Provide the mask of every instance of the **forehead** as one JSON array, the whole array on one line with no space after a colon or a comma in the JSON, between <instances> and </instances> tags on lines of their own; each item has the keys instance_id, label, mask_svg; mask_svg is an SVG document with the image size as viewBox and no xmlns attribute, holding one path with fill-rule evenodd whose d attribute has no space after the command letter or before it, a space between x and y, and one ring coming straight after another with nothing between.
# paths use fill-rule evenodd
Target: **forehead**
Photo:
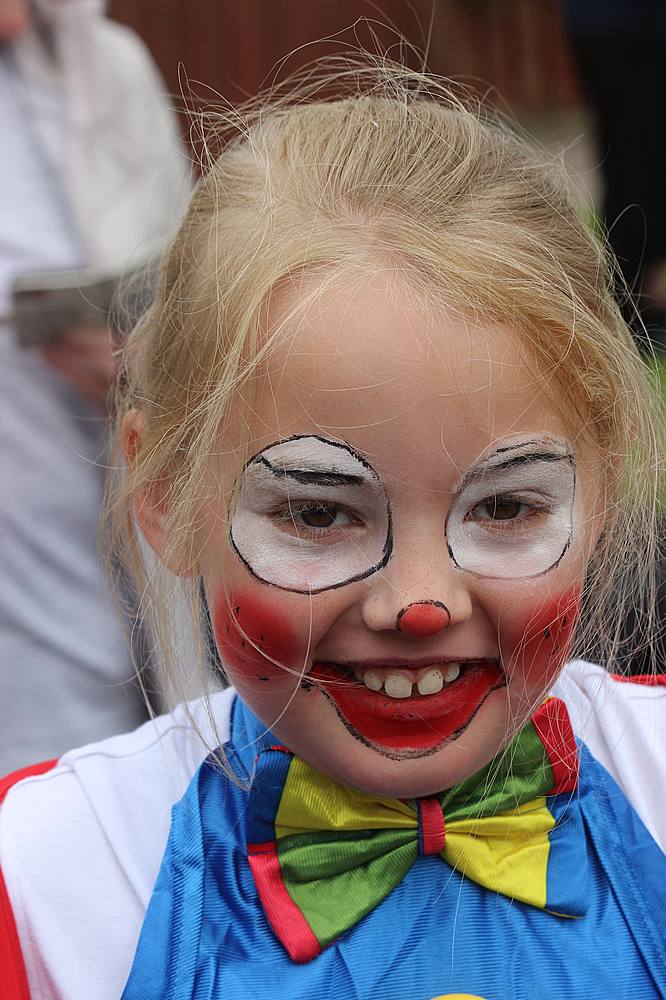
<instances>
[{"instance_id":1,"label":"forehead","mask_svg":"<svg viewBox=\"0 0 666 1000\"><path fill-rule=\"evenodd\" d=\"M347 441L378 464L386 476L403 476L406 469L449 466L460 471L495 441L524 432L567 436L561 417L544 394L529 355L515 334L501 327L476 323L450 310L427 305L394 271L384 270L350 279L307 280L297 289L283 290L273 298L267 316L267 331L275 335L274 347L257 386L252 432L254 449L290 435L313 432Z\"/></svg>"}]
</instances>

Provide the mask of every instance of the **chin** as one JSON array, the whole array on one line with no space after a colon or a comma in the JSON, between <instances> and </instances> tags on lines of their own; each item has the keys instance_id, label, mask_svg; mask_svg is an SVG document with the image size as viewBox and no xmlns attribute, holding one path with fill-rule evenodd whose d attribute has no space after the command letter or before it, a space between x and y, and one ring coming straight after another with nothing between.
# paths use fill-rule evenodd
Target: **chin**
<instances>
[{"instance_id":1,"label":"chin","mask_svg":"<svg viewBox=\"0 0 666 1000\"><path fill-rule=\"evenodd\" d=\"M475 773L491 760L507 741L507 703L497 692L466 730L454 739L448 739L425 750L406 747L400 750L359 740L339 719L327 719L318 732L326 738L303 742L293 733L288 744L302 758L333 780L356 788L368 794L399 798L419 798L436 794L447 789Z\"/></svg>"},{"instance_id":2,"label":"chin","mask_svg":"<svg viewBox=\"0 0 666 1000\"><path fill-rule=\"evenodd\" d=\"M452 752L452 748L446 747L424 758L412 758L400 761L381 759L359 761L357 766L341 773L338 767L337 781L351 785L368 794L399 798L420 798L437 794L453 786L478 770L494 756L495 748L486 755L474 756Z\"/></svg>"}]
</instances>

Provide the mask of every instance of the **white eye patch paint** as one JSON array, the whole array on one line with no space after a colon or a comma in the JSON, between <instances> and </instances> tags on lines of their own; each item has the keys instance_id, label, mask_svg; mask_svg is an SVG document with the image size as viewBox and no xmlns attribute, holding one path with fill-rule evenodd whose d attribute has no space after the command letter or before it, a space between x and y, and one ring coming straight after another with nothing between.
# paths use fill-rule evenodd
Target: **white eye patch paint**
<instances>
[{"instance_id":1,"label":"white eye patch paint","mask_svg":"<svg viewBox=\"0 0 666 1000\"><path fill-rule=\"evenodd\" d=\"M275 443L252 458L243 469L231 522L230 541L249 572L264 582L291 592L316 593L367 578L388 563L393 548L392 515L385 487L366 459L347 445L307 434ZM523 437L506 441L475 461L455 489L444 528L449 554L458 569L480 577L506 579L539 576L558 564L572 543L576 510L576 479L573 453L566 441L545 436Z\"/></svg>"},{"instance_id":2,"label":"white eye patch paint","mask_svg":"<svg viewBox=\"0 0 666 1000\"><path fill-rule=\"evenodd\" d=\"M558 564L571 544L574 528L576 492L576 479L573 453L565 441L548 437L540 437L508 443L477 460L464 476L457 488L446 522L447 543L451 557L460 569L485 578L523 578L541 575Z\"/></svg>"},{"instance_id":3,"label":"white eye patch paint","mask_svg":"<svg viewBox=\"0 0 666 1000\"><path fill-rule=\"evenodd\" d=\"M303 593L315 593L365 578L387 563L392 549L391 513L383 484L368 462L348 446L313 435L294 437L270 446L250 460L243 469L230 529L230 540L240 558L255 577L282 589Z\"/></svg>"}]
</instances>

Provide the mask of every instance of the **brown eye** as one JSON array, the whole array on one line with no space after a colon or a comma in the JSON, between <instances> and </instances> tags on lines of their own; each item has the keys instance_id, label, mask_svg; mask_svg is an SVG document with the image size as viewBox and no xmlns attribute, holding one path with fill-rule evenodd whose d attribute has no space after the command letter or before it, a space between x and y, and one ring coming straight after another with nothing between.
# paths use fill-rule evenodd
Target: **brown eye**
<instances>
[{"instance_id":1,"label":"brown eye","mask_svg":"<svg viewBox=\"0 0 666 1000\"><path fill-rule=\"evenodd\" d=\"M330 527L335 523L338 512L337 507L326 507L318 505L313 507L304 509L299 512L300 517L302 521L306 526L314 528L326 528Z\"/></svg>"},{"instance_id":2,"label":"brown eye","mask_svg":"<svg viewBox=\"0 0 666 1000\"><path fill-rule=\"evenodd\" d=\"M521 513L524 505L521 501L509 498L494 497L485 501L477 508L485 518L496 521L501 520L511 520L517 518Z\"/></svg>"}]
</instances>

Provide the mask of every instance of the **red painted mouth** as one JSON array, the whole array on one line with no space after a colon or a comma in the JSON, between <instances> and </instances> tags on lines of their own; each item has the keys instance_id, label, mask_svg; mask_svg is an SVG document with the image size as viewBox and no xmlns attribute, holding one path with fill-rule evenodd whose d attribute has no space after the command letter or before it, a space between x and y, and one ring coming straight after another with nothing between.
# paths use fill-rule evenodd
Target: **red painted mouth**
<instances>
[{"instance_id":1,"label":"red painted mouth","mask_svg":"<svg viewBox=\"0 0 666 1000\"><path fill-rule=\"evenodd\" d=\"M367 742L395 750L432 750L445 741L456 738L467 726L491 692L506 685L505 675L496 661L472 661L464 664L458 679L447 685L436 695L415 695L402 699L391 698L384 691L374 692L338 665L330 663L316 663L307 680L323 682L317 685L327 699L331 701L356 735Z\"/></svg>"}]
</instances>

